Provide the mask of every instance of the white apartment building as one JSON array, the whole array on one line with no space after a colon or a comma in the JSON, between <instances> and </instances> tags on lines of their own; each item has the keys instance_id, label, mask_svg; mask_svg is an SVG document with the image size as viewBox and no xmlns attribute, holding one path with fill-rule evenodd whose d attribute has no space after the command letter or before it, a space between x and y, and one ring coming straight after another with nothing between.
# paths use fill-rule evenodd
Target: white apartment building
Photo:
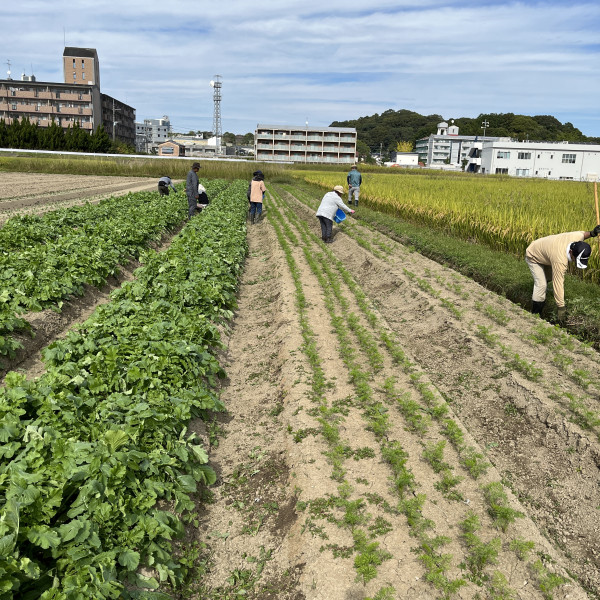
<instances>
[{"instance_id":1,"label":"white apartment building","mask_svg":"<svg viewBox=\"0 0 600 600\"><path fill-rule=\"evenodd\" d=\"M449 168L460 171L468 158L475 141L495 141L503 138L484 136L459 136L459 127L452 125L448 126L447 122L440 122L438 126L437 134L433 134L428 137L416 141L415 150L419 156L419 161L428 167Z\"/></svg>"},{"instance_id":2,"label":"white apartment building","mask_svg":"<svg viewBox=\"0 0 600 600\"><path fill-rule=\"evenodd\" d=\"M142 122L135 122L136 134L136 149L141 152L150 152L153 148L157 149L159 144L163 143L171 138L171 126L169 118L166 115L159 119L146 119Z\"/></svg>"},{"instance_id":3,"label":"white apartment building","mask_svg":"<svg viewBox=\"0 0 600 600\"><path fill-rule=\"evenodd\" d=\"M273 125L258 124L255 133L254 149L256 161L278 161L310 163L332 163L353 164L356 160L356 148L357 134L354 128L320 127Z\"/></svg>"},{"instance_id":4,"label":"white apartment building","mask_svg":"<svg viewBox=\"0 0 600 600\"><path fill-rule=\"evenodd\" d=\"M471 152L465 170L485 174L502 174L520 177L535 177L560 180L596 181L600 175L600 145L563 142L539 142L500 140L500 141L477 143Z\"/></svg>"}]
</instances>

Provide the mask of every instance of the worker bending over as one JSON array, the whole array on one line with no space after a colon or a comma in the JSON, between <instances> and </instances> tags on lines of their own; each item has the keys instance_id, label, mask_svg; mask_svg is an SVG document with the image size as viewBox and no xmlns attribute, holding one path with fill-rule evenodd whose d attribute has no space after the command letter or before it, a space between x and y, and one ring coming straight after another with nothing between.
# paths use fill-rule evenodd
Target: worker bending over
<instances>
[{"instance_id":1,"label":"worker bending over","mask_svg":"<svg viewBox=\"0 0 600 600\"><path fill-rule=\"evenodd\" d=\"M591 231L578 231L552 235L535 240L527 247L525 260L531 271L534 282L532 301L532 314L541 314L545 303L548 278L552 280L553 292L558 310L558 319L562 324L566 318L566 308L564 298L564 278L570 262L574 262L578 268L586 269L591 252L591 247L583 241L590 237L596 237L600 232L600 224Z\"/></svg>"}]
</instances>

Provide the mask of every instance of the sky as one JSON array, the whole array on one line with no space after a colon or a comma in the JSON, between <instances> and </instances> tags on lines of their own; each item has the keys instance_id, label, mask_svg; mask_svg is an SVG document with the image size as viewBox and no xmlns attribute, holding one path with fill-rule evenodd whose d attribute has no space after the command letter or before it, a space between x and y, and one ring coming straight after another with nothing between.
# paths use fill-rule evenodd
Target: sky
<instances>
[{"instance_id":1,"label":"sky","mask_svg":"<svg viewBox=\"0 0 600 600\"><path fill-rule=\"evenodd\" d=\"M551 115L578 128L587 136L600 137L600 2L575 0L513 1L489 0L361 0L230 0L190 2L186 0L124 0L117 2L78 0L23 0L5 5L1 14L0 78L5 78L10 60L13 80L33 73L38 81L63 81L62 60L64 45L97 49L99 58L101 91L136 108L136 120L169 116L174 132L212 130L214 102L210 81L218 74L222 79L221 132L252 133L258 124L320 126L391 110L407 109L425 115L438 114L445 120L491 113Z\"/></svg>"}]
</instances>

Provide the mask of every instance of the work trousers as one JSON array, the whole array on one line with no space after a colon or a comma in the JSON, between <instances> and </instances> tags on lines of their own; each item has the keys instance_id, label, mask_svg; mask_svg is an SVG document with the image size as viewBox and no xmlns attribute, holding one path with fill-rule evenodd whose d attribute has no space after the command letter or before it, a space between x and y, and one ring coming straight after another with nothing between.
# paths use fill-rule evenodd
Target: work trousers
<instances>
[{"instance_id":1,"label":"work trousers","mask_svg":"<svg viewBox=\"0 0 600 600\"><path fill-rule=\"evenodd\" d=\"M257 216L262 214L262 202L250 202L250 217L256 213Z\"/></svg>"},{"instance_id":2,"label":"work trousers","mask_svg":"<svg viewBox=\"0 0 600 600\"><path fill-rule=\"evenodd\" d=\"M333 221L323 216L317 216L320 222L322 234L322 239L325 240L331 238L332 234Z\"/></svg>"},{"instance_id":3,"label":"work trousers","mask_svg":"<svg viewBox=\"0 0 600 600\"><path fill-rule=\"evenodd\" d=\"M543 265L530 260L529 258L524 258L533 276L534 284L532 300L536 302L544 302L546 298L547 282L552 280L552 269L550 265Z\"/></svg>"},{"instance_id":4,"label":"work trousers","mask_svg":"<svg viewBox=\"0 0 600 600\"><path fill-rule=\"evenodd\" d=\"M189 218L193 217L196 211L197 207L197 198L193 196L187 195L188 201L188 216Z\"/></svg>"},{"instance_id":5,"label":"work trousers","mask_svg":"<svg viewBox=\"0 0 600 600\"><path fill-rule=\"evenodd\" d=\"M349 187L348 196L348 203L351 207L352 203L352 196L354 196L354 202L355 206L358 206L360 187L361 186L351 186Z\"/></svg>"}]
</instances>

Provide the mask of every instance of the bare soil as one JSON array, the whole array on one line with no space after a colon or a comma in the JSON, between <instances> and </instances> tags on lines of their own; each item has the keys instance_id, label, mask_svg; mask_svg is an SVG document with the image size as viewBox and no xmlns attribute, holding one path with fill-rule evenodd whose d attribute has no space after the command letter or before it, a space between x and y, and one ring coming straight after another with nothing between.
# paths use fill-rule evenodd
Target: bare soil
<instances>
[{"instance_id":1,"label":"bare soil","mask_svg":"<svg viewBox=\"0 0 600 600\"><path fill-rule=\"evenodd\" d=\"M90 202L97 202L105 197L122 195L130 192L150 190L156 190L157 180L147 178L43 174L39 173L9 173L2 173L0 185L0 224L14 214L35 214L49 210Z\"/></svg>"},{"instance_id":2,"label":"bare soil","mask_svg":"<svg viewBox=\"0 0 600 600\"><path fill-rule=\"evenodd\" d=\"M198 520L188 531L187 547L195 541L200 555L183 597L336 600L375 598L429 599L446 597L424 568L422 541L407 516L404 503L425 497L418 514L429 521L428 535L447 538L441 552L449 556L445 575L450 581L462 577L466 584L446 596L457 598L579 599L600 597L599 515L600 507L598 398L600 390L598 355L588 347L459 274L360 224L360 213L335 228L334 244L323 245L311 201L273 186L266 203L267 218L259 225L248 225L249 253L239 290L239 305L224 336L223 365L228 375L221 391L227 411L207 423L195 420L189 427L203 436L219 480L198 505ZM423 386L463 431L465 442L490 463L487 472L474 479L461 461L461 452L448 441L443 449L447 471L461 478L454 488L458 495L452 500L440 491L440 476L423 452L443 440L444 420L436 420L423 404ZM470 514L478 515L480 542L500 544L497 552L476 575L468 566L475 553L467 546L461 525ZM401 496L392 482L393 473L381 450L393 443L401 444L416 485ZM482 486L502 481L508 507L523 514L503 529L493 521ZM390 422L384 436L378 436L357 382L357 371L369 373L369 393ZM46 344L69 324L53 312L36 315ZM416 432L398 408L400 398L416 402L428 428ZM81 299L62 311L78 322L104 293L91 290L88 305ZM403 368L383 342L383 333L394 338L413 368ZM515 540L533 541L534 549L523 561L510 545ZM315 399L315 363L322 369L326 390ZM374 578L361 577L357 562L371 556ZM381 363L374 368L369 361L374 351L360 332L372 334ZM19 367L32 376L39 374L42 364L34 358ZM357 548L358 533L366 533L372 554ZM334 448L343 450L340 469L334 469ZM330 298L335 284L344 300ZM298 302L298 281L301 286L303 313ZM296 238L286 238L284 223ZM390 397L390 381L399 397ZM297 270L295 283L290 259Z\"/></svg>"}]
</instances>

